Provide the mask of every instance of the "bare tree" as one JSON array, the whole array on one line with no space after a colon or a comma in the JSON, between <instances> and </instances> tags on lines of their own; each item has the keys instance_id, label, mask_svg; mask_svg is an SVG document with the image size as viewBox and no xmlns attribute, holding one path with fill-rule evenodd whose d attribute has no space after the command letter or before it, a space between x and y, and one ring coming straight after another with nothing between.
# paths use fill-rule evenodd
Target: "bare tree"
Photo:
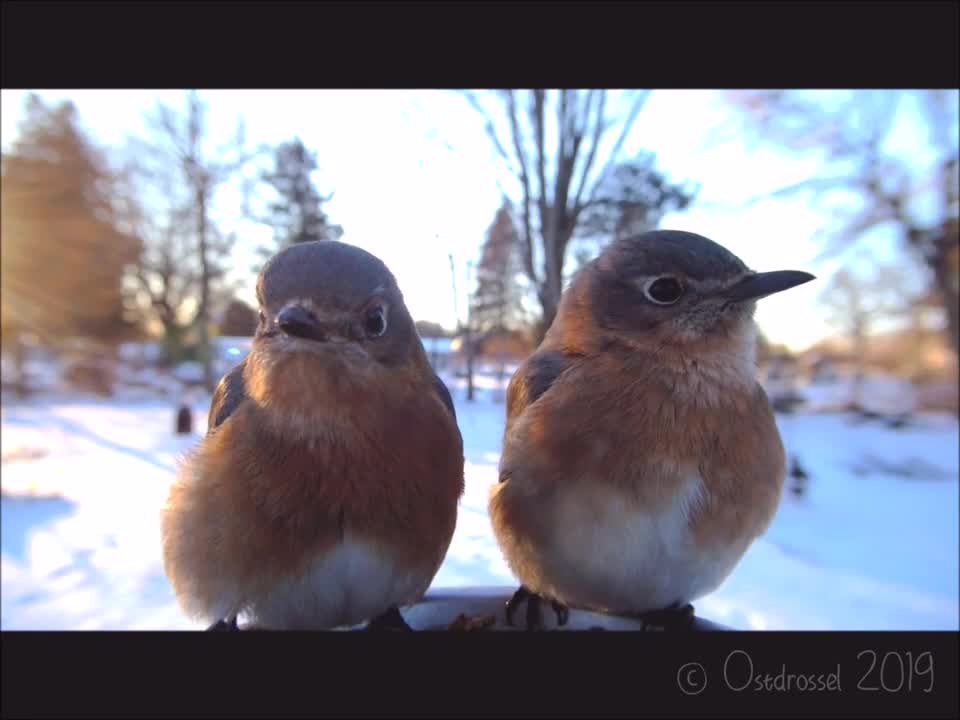
<instances>
[{"instance_id":1,"label":"bare tree","mask_svg":"<svg viewBox=\"0 0 960 720\"><path fill-rule=\"evenodd\" d=\"M841 213L839 226L830 227L824 255L835 255L863 237L867 231L882 226L895 228L903 248L925 269L947 320L950 342L955 354L960 350L960 293L958 267L960 236L958 232L958 90L823 92L784 90L730 92L729 99L738 112L738 129L798 152L821 153L825 166L818 176L776 191L777 197L810 190L818 200L843 196L850 210ZM907 99L913 100L913 119L927 134L928 157L890 147L892 132Z\"/></svg>"},{"instance_id":2,"label":"bare tree","mask_svg":"<svg viewBox=\"0 0 960 720\"><path fill-rule=\"evenodd\" d=\"M212 392L215 383L209 338L211 309L215 295L214 283L225 275L222 259L227 258L233 238L218 231L210 217L211 206L218 188L241 172L260 151L246 149L243 121L239 121L235 138L214 152L207 151L208 134L205 105L194 90L187 93L186 111L183 115L161 102L148 118L148 123L155 133L150 142L141 142L140 146L154 163L174 171L185 192L184 204L172 213L169 227L160 233L160 250L154 266L149 269L164 290L158 291L164 313L163 303L168 301L174 312L183 287L193 284L196 289L196 309L194 323L198 332L204 371L204 385ZM196 278L191 278L188 274L178 275L176 283L172 282L178 271L170 269L179 267L174 236L183 229L184 222L191 227L196 259ZM164 292L173 293L174 297L164 300ZM162 280L165 274L171 282Z\"/></svg>"},{"instance_id":3,"label":"bare tree","mask_svg":"<svg viewBox=\"0 0 960 720\"><path fill-rule=\"evenodd\" d=\"M862 387L865 369L864 364L867 352L867 339L871 314L865 306L861 282L851 273L846 270L840 270L834 275L821 296L821 302L829 311L829 320L848 338L855 367L851 397L853 408L862 406Z\"/></svg>"},{"instance_id":4,"label":"bare tree","mask_svg":"<svg viewBox=\"0 0 960 720\"><path fill-rule=\"evenodd\" d=\"M623 204L607 194L611 174L617 166L622 147L649 94L645 91L627 93L625 113L609 112L607 90L566 90L552 91L535 89L530 91L505 90L498 93L506 119L505 128L500 129L493 115L474 92L466 94L471 103L485 118L487 132L499 157L516 180L520 190L518 233L523 271L532 285L542 311L537 336L541 339L555 317L562 291L564 265L569 245L588 209L615 208L615 218Z\"/></svg>"},{"instance_id":5,"label":"bare tree","mask_svg":"<svg viewBox=\"0 0 960 720\"><path fill-rule=\"evenodd\" d=\"M920 297L910 292L897 268L888 264L878 264L869 272L856 273L844 267L835 273L820 295L819 300L828 313L827 320L847 338L855 368L854 384L852 398L854 409L862 406L862 386L870 354L871 338L879 326L886 322L910 318L912 309L920 304Z\"/></svg>"},{"instance_id":6,"label":"bare tree","mask_svg":"<svg viewBox=\"0 0 960 720\"><path fill-rule=\"evenodd\" d=\"M139 300L138 309L143 322L156 321L161 326L168 359L176 358L181 350L183 334L196 320L196 309L190 312L190 300L198 295L199 273L197 269L195 239L193 231L192 208L186 200L178 196L176 175L167 168L151 168L133 156L124 171L123 218L128 228L144 242L144 248L132 278ZM157 202L146 209L147 197L152 189L159 190Z\"/></svg>"}]
</instances>

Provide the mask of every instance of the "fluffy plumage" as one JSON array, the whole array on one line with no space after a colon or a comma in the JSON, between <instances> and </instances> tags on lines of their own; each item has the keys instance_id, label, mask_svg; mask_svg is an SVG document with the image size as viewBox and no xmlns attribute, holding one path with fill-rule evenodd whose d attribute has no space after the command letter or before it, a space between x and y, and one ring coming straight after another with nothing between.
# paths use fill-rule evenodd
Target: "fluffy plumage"
<instances>
[{"instance_id":1,"label":"fluffy plumage","mask_svg":"<svg viewBox=\"0 0 960 720\"><path fill-rule=\"evenodd\" d=\"M489 510L496 537L513 572L530 592L566 605L620 613L643 613L691 602L718 587L773 516L781 494L785 470L784 451L767 398L755 379L753 301L771 288L798 284L801 275L756 275L726 249L698 235L662 231L614 243L576 276L562 299L558 315L540 347L517 371L510 381L499 483L490 490ZM677 279L684 292L674 302L659 304L644 293L660 277Z\"/></svg>"},{"instance_id":2,"label":"fluffy plumage","mask_svg":"<svg viewBox=\"0 0 960 720\"><path fill-rule=\"evenodd\" d=\"M257 285L262 317L251 353L219 383L211 403L208 434L183 462L163 513L162 530L165 569L186 614L207 621L234 618L243 612L255 626L276 629L324 629L363 622L421 598L443 560L454 531L458 501L463 491L463 445L448 390L432 371L392 275L379 260L358 248L333 242L299 244L280 253L263 269ZM299 329L279 330L281 311L292 306L306 309L315 332L307 339ZM384 334L375 337L363 328L372 306L380 308L389 319Z\"/></svg>"}]
</instances>

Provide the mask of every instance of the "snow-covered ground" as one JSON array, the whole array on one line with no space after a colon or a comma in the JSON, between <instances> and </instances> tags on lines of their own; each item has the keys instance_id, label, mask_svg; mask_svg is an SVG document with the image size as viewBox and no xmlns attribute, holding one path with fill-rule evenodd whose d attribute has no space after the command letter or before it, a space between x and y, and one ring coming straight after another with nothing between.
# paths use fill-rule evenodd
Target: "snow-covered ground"
<instances>
[{"instance_id":1,"label":"snow-covered ground","mask_svg":"<svg viewBox=\"0 0 960 720\"><path fill-rule=\"evenodd\" d=\"M950 417L923 417L917 426L896 430L838 415L799 414L779 418L787 449L798 456L811 478L807 495L797 498L788 491L772 525L719 590L695 603L699 615L726 625L746 629L958 629L958 423ZM25 404L4 401L2 412L2 629L185 629L198 627L182 617L161 568L158 527L159 511L179 455L205 431L206 401L197 400L193 437L176 437L171 401L124 395L123 399L37 398ZM462 380L450 381L466 446L466 487L454 540L433 587L512 586L516 585L497 548L486 515L487 489L496 480L503 416L502 392L491 379L479 378L476 402L467 403Z\"/></svg>"}]
</instances>

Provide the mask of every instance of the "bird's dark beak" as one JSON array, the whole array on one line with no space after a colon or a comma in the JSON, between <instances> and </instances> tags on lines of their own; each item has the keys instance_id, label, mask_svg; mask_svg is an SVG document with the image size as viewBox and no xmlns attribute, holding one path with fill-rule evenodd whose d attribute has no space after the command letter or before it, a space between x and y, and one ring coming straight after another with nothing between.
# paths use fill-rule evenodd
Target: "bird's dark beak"
<instances>
[{"instance_id":1,"label":"bird's dark beak","mask_svg":"<svg viewBox=\"0 0 960 720\"><path fill-rule=\"evenodd\" d=\"M318 341L325 341L328 337L323 327L316 317L307 309L299 305L292 305L285 308L277 315L276 322L278 326L285 334L294 337Z\"/></svg>"},{"instance_id":2,"label":"bird's dark beak","mask_svg":"<svg viewBox=\"0 0 960 720\"><path fill-rule=\"evenodd\" d=\"M800 271L785 270L752 274L721 293L724 298L731 302L735 302L759 299L786 290L815 279L815 276L809 273Z\"/></svg>"}]
</instances>

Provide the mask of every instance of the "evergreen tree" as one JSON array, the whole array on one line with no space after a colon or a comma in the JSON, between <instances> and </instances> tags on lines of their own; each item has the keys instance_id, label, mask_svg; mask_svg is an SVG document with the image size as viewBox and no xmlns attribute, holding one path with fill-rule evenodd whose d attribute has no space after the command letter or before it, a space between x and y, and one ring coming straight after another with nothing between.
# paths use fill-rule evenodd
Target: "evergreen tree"
<instances>
[{"instance_id":1,"label":"evergreen tree","mask_svg":"<svg viewBox=\"0 0 960 720\"><path fill-rule=\"evenodd\" d=\"M263 173L262 180L272 187L277 197L269 206L269 216L263 221L272 227L277 247L271 250L263 249L263 254L272 254L275 250L295 243L320 240L337 240L342 234L342 227L331 224L322 206L331 196L321 196L313 182L312 175L317 169L315 153L309 152L298 137L291 141L279 145L275 150L273 170Z\"/></svg>"},{"instance_id":2,"label":"evergreen tree","mask_svg":"<svg viewBox=\"0 0 960 720\"><path fill-rule=\"evenodd\" d=\"M517 234L509 205L506 201L498 210L488 231L477 267L477 283L472 300L471 316L474 328L478 333L501 332L517 325L517 317L520 310L520 293L516 279L520 270L518 254Z\"/></svg>"},{"instance_id":3,"label":"evergreen tree","mask_svg":"<svg viewBox=\"0 0 960 720\"><path fill-rule=\"evenodd\" d=\"M4 339L18 345L29 332L51 347L70 337L110 341L124 337L132 330L125 316L126 274L142 250L140 240L121 231L113 201L114 177L101 150L92 144L81 129L75 107L69 102L50 107L35 95L29 95L17 140L2 162L2 281L0 287Z\"/></svg>"}]
</instances>

